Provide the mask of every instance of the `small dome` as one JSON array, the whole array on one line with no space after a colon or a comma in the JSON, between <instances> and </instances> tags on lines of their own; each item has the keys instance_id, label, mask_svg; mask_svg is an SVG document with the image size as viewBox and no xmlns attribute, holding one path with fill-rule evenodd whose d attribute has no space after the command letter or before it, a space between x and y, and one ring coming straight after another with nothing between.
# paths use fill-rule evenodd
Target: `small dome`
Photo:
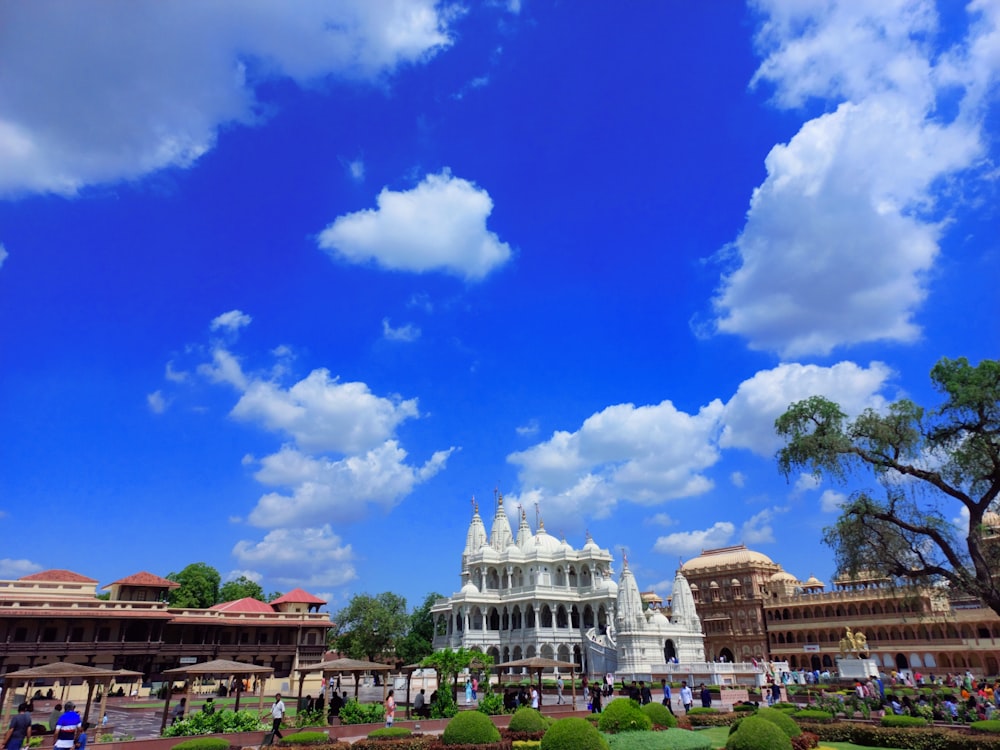
<instances>
[{"instance_id":1,"label":"small dome","mask_svg":"<svg viewBox=\"0 0 1000 750\"><path fill-rule=\"evenodd\" d=\"M648 622L658 628L671 625L669 621L659 608L650 611L647 617Z\"/></svg>"},{"instance_id":2,"label":"small dome","mask_svg":"<svg viewBox=\"0 0 1000 750\"><path fill-rule=\"evenodd\" d=\"M780 571L770 576L769 581L774 582L786 582L797 583L795 576L785 571Z\"/></svg>"},{"instance_id":3,"label":"small dome","mask_svg":"<svg viewBox=\"0 0 1000 750\"><path fill-rule=\"evenodd\" d=\"M523 552L517 545L513 543L506 548L505 553L509 559L515 559L522 560L525 556Z\"/></svg>"},{"instance_id":4,"label":"small dome","mask_svg":"<svg viewBox=\"0 0 1000 750\"><path fill-rule=\"evenodd\" d=\"M618 590L618 586L611 578L607 578L600 585L603 590L612 595L616 595Z\"/></svg>"},{"instance_id":5,"label":"small dome","mask_svg":"<svg viewBox=\"0 0 1000 750\"><path fill-rule=\"evenodd\" d=\"M811 587L823 587L826 585L812 574L805 583L806 586Z\"/></svg>"},{"instance_id":6,"label":"small dome","mask_svg":"<svg viewBox=\"0 0 1000 750\"><path fill-rule=\"evenodd\" d=\"M719 588L719 584L717 582L713 581L710 584L709 588L712 589L717 589Z\"/></svg>"},{"instance_id":7,"label":"small dome","mask_svg":"<svg viewBox=\"0 0 1000 750\"><path fill-rule=\"evenodd\" d=\"M599 550L598 545L594 541L592 537L589 532L587 532L586 541L583 547L583 550Z\"/></svg>"},{"instance_id":8,"label":"small dome","mask_svg":"<svg viewBox=\"0 0 1000 750\"><path fill-rule=\"evenodd\" d=\"M547 533L542 525L534 536L534 544L536 548L543 551L554 552L559 551L561 547L561 543L554 537Z\"/></svg>"},{"instance_id":9,"label":"small dome","mask_svg":"<svg viewBox=\"0 0 1000 750\"><path fill-rule=\"evenodd\" d=\"M462 594L480 594L479 589L470 581L463 586L460 592Z\"/></svg>"},{"instance_id":10,"label":"small dome","mask_svg":"<svg viewBox=\"0 0 1000 750\"><path fill-rule=\"evenodd\" d=\"M737 579L733 578L731 581L731 585L734 586L742 586L741 582Z\"/></svg>"}]
</instances>

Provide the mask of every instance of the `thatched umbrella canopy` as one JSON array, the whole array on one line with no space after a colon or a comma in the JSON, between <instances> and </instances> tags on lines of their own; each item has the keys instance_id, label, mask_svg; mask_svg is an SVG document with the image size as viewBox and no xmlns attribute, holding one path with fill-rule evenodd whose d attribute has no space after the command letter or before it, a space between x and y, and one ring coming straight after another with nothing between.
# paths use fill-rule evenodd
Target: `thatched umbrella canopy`
<instances>
[{"instance_id":1,"label":"thatched umbrella canopy","mask_svg":"<svg viewBox=\"0 0 1000 750\"><path fill-rule=\"evenodd\" d=\"M512 668L525 668L532 672L537 672L538 680L539 708L542 704L542 672L546 669L566 669L570 670L574 708L576 703L575 676L576 664L572 662L565 662L537 656L496 664L492 667L498 670L498 675L501 669Z\"/></svg>"},{"instance_id":2,"label":"thatched umbrella canopy","mask_svg":"<svg viewBox=\"0 0 1000 750\"><path fill-rule=\"evenodd\" d=\"M163 671L164 675L174 679L183 677L185 681L185 694L192 676L205 677L214 676L225 677L231 679L236 678L237 690L233 711L239 710L240 698L242 687L242 678L252 675L265 675L269 676L274 672L273 668L230 660L219 659L187 665ZM166 696L161 725L161 731L165 728L171 697L171 691L168 687L166 691ZM263 709L263 690L260 691L258 711Z\"/></svg>"},{"instance_id":3,"label":"thatched umbrella canopy","mask_svg":"<svg viewBox=\"0 0 1000 750\"><path fill-rule=\"evenodd\" d=\"M344 658L332 660L298 667L300 673L299 688L300 697L305 674L314 672L321 671L324 677L330 674L337 674L350 673L355 677L355 700L359 693L359 684L361 675L366 672L389 672L394 668L390 665L362 660ZM386 694L386 685L383 679L383 701Z\"/></svg>"},{"instance_id":4,"label":"thatched umbrella canopy","mask_svg":"<svg viewBox=\"0 0 1000 750\"><path fill-rule=\"evenodd\" d=\"M0 718L7 710L7 705L19 686L29 686L39 679L58 680L64 684L80 678L88 687L86 706L84 712L83 721L89 720L93 692L96 685L102 685L105 689L101 691L100 715L103 715L108 691L107 687L115 680L124 677L134 677L141 676L140 672L124 670L113 670L63 662L57 662L3 674L3 687L4 697L3 704L0 708Z\"/></svg>"}]
</instances>

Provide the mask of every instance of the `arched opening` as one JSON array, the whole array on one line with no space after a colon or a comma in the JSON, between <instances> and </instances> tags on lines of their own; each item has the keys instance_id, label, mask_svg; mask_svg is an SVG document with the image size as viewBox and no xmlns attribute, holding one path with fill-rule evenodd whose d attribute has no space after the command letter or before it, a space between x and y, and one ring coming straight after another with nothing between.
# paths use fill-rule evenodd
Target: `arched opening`
<instances>
[{"instance_id":1,"label":"arched opening","mask_svg":"<svg viewBox=\"0 0 1000 750\"><path fill-rule=\"evenodd\" d=\"M525 619L526 623L526 628L535 628L535 612L533 606L529 605L526 611L526 615Z\"/></svg>"},{"instance_id":2,"label":"arched opening","mask_svg":"<svg viewBox=\"0 0 1000 750\"><path fill-rule=\"evenodd\" d=\"M570 652L569 647L565 644L563 644L558 647L557 654L557 660L566 662L570 662Z\"/></svg>"},{"instance_id":3,"label":"arched opening","mask_svg":"<svg viewBox=\"0 0 1000 750\"><path fill-rule=\"evenodd\" d=\"M540 657L547 659L554 659L554 652L552 646L549 644L543 644L540 649Z\"/></svg>"},{"instance_id":4,"label":"arched opening","mask_svg":"<svg viewBox=\"0 0 1000 750\"><path fill-rule=\"evenodd\" d=\"M489 613L488 624L488 629L494 631L498 631L500 628L500 617L498 612L496 608L491 608Z\"/></svg>"},{"instance_id":5,"label":"arched opening","mask_svg":"<svg viewBox=\"0 0 1000 750\"><path fill-rule=\"evenodd\" d=\"M721 660L725 662L731 663L735 661L733 653L728 647L723 647L719 653Z\"/></svg>"},{"instance_id":6,"label":"arched opening","mask_svg":"<svg viewBox=\"0 0 1000 750\"><path fill-rule=\"evenodd\" d=\"M570 588L576 588L578 584L578 577L575 568L571 566L568 572L568 583Z\"/></svg>"},{"instance_id":7,"label":"arched opening","mask_svg":"<svg viewBox=\"0 0 1000 750\"><path fill-rule=\"evenodd\" d=\"M556 628L567 628L569 623L567 611L563 605L559 605L556 614Z\"/></svg>"},{"instance_id":8,"label":"arched opening","mask_svg":"<svg viewBox=\"0 0 1000 750\"><path fill-rule=\"evenodd\" d=\"M822 659L822 663L824 668L829 668L833 666L833 662L831 656L827 654L825 654Z\"/></svg>"},{"instance_id":9,"label":"arched opening","mask_svg":"<svg viewBox=\"0 0 1000 750\"><path fill-rule=\"evenodd\" d=\"M552 628L552 613L548 605L543 605L541 612L541 627Z\"/></svg>"},{"instance_id":10,"label":"arched opening","mask_svg":"<svg viewBox=\"0 0 1000 750\"><path fill-rule=\"evenodd\" d=\"M664 646L664 655L666 663L671 663L676 656L676 648L672 639L666 639Z\"/></svg>"},{"instance_id":11,"label":"arched opening","mask_svg":"<svg viewBox=\"0 0 1000 750\"><path fill-rule=\"evenodd\" d=\"M522 616L521 611L519 605L515 605L512 613L511 620L511 629L517 630L522 628Z\"/></svg>"},{"instance_id":12,"label":"arched opening","mask_svg":"<svg viewBox=\"0 0 1000 750\"><path fill-rule=\"evenodd\" d=\"M905 670L909 668L909 664L906 656L900 652L895 655L895 665L898 670Z\"/></svg>"},{"instance_id":13,"label":"arched opening","mask_svg":"<svg viewBox=\"0 0 1000 750\"><path fill-rule=\"evenodd\" d=\"M580 629L580 616L578 608L573 604L571 611L571 627L574 629Z\"/></svg>"},{"instance_id":14,"label":"arched opening","mask_svg":"<svg viewBox=\"0 0 1000 750\"><path fill-rule=\"evenodd\" d=\"M583 628L588 629L594 627L595 621L594 616L594 612L591 606L589 604L585 606L583 613Z\"/></svg>"},{"instance_id":15,"label":"arched opening","mask_svg":"<svg viewBox=\"0 0 1000 750\"><path fill-rule=\"evenodd\" d=\"M814 654L810 658L810 665L813 670L819 670L821 667L821 661L819 656Z\"/></svg>"}]
</instances>

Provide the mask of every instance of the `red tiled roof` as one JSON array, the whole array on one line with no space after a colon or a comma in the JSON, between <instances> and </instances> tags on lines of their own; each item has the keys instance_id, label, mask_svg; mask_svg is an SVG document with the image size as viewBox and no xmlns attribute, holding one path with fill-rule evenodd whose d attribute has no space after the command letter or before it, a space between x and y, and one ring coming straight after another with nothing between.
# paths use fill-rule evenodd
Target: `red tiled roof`
<instances>
[{"instance_id":1,"label":"red tiled roof","mask_svg":"<svg viewBox=\"0 0 1000 750\"><path fill-rule=\"evenodd\" d=\"M234 601L217 604L208 609L229 612L265 612L274 613L273 607L269 604L250 597L247 597Z\"/></svg>"},{"instance_id":2,"label":"red tiled roof","mask_svg":"<svg viewBox=\"0 0 1000 750\"><path fill-rule=\"evenodd\" d=\"M145 571L140 572L112 582L102 588L107 589L114 585L140 586L170 588L179 588L180 584Z\"/></svg>"},{"instance_id":3,"label":"red tiled roof","mask_svg":"<svg viewBox=\"0 0 1000 750\"><path fill-rule=\"evenodd\" d=\"M271 601L272 605L284 603L326 604L326 601L319 598L307 592L300 588L296 588Z\"/></svg>"},{"instance_id":4,"label":"red tiled roof","mask_svg":"<svg viewBox=\"0 0 1000 750\"><path fill-rule=\"evenodd\" d=\"M19 578L20 581L68 582L77 583L97 583L97 580L82 575L65 569L53 569L31 574Z\"/></svg>"}]
</instances>

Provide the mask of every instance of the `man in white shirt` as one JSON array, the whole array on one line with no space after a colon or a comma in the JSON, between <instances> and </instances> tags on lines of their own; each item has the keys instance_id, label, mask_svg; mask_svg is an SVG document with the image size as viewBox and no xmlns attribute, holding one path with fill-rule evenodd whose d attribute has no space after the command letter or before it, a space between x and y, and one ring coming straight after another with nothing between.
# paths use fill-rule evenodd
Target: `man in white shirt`
<instances>
[{"instance_id":1,"label":"man in white shirt","mask_svg":"<svg viewBox=\"0 0 1000 750\"><path fill-rule=\"evenodd\" d=\"M285 714L285 707L280 694L275 694L275 701L271 709L272 725L272 733L275 738L281 739L283 736L280 731L280 727Z\"/></svg>"},{"instance_id":2,"label":"man in white shirt","mask_svg":"<svg viewBox=\"0 0 1000 750\"><path fill-rule=\"evenodd\" d=\"M531 700L531 708L538 710L539 706L539 694L536 687L533 686L531 690L530 696Z\"/></svg>"},{"instance_id":3,"label":"man in white shirt","mask_svg":"<svg viewBox=\"0 0 1000 750\"><path fill-rule=\"evenodd\" d=\"M683 680L680 692L680 697L686 713L690 710L693 704L693 694L691 689L686 681Z\"/></svg>"}]
</instances>

